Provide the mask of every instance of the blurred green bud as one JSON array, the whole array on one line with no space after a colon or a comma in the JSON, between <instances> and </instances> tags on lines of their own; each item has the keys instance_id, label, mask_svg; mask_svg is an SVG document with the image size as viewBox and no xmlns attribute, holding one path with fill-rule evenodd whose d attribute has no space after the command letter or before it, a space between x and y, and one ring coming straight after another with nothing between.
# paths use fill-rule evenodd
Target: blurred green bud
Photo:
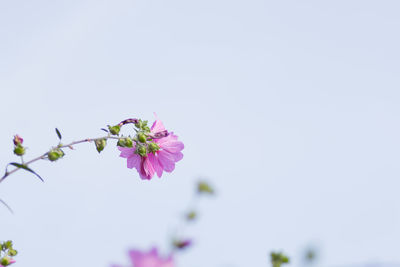
<instances>
[{"instance_id":1,"label":"blurred green bud","mask_svg":"<svg viewBox=\"0 0 400 267\"><path fill-rule=\"evenodd\" d=\"M4 257L0 260L0 264L3 266L7 266L10 265L11 262L9 258L8 257Z\"/></svg>"},{"instance_id":2,"label":"blurred green bud","mask_svg":"<svg viewBox=\"0 0 400 267\"><path fill-rule=\"evenodd\" d=\"M106 139L96 139L95 141L95 145L97 150L99 153L104 150L104 149L106 145Z\"/></svg>"},{"instance_id":3,"label":"blurred green bud","mask_svg":"<svg viewBox=\"0 0 400 267\"><path fill-rule=\"evenodd\" d=\"M143 156L147 156L147 150L145 146L138 146L137 150L137 154L140 154L138 155L145 157Z\"/></svg>"},{"instance_id":4,"label":"blurred green bud","mask_svg":"<svg viewBox=\"0 0 400 267\"><path fill-rule=\"evenodd\" d=\"M201 193L214 194L214 189L207 183L203 181L200 181L198 184L197 189L198 193Z\"/></svg>"},{"instance_id":5,"label":"blurred green bud","mask_svg":"<svg viewBox=\"0 0 400 267\"><path fill-rule=\"evenodd\" d=\"M118 146L123 147L131 147L129 148L133 147L133 143L131 138L130 137L126 137L126 138L119 139L118 143L117 144Z\"/></svg>"},{"instance_id":6,"label":"blurred green bud","mask_svg":"<svg viewBox=\"0 0 400 267\"><path fill-rule=\"evenodd\" d=\"M7 250L8 249L12 248L13 244L14 243L10 240L9 240L5 242L4 241L4 246Z\"/></svg>"},{"instance_id":7,"label":"blurred green bud","mask_svg":"<svg viewBox=\"0 0 400 267\"><path fill-rule=\"evenodd\" d=\"M15 146L14 150L14 154L15 154L19 156L21 156L25 154L26 150L21 144L19 144Z\"/></svg>"},{"instance_id":8,"label":"blurred green bud","mask_svg":"<svg viewBox=\"0 0 400 267\"><path fill-rule=\"evenodd\" d=\"M48 153L48 159L51 161L55 161L64 156L65 155L63 151L61 149L57 148L54 149L53 149L49 152Z\"/></svg>"},{"instance_id":9,"label":"blurred green bud","mask_svg":"<svg viewBox=\"0 0 400 267\"><path fill-rule=\"evenodd\" d=\"M8 255L12 257L16 256L18 252L16 251L18 250L15 250L11 248L10 250L9 248Z\"/></svg>"},{"instance_id":10,"label":"blurred green bud","mask_svg":"<svg viewBox=\"0 0 400 267\"><path fill-rule=\"evenodd\" d=\"M159 150L160 149L159 145L153 142L149 143L148 147L150 151L151 152L153 153Z\"/></svg>"},{"instance_id":11,"label":"blurred green bud","mask_svg":"<svg viewBox=\"0 0 400 267\"><path fill-rule=\"evenodd\" d=\"M196 219L197 215L198 214L194 211L191 211L186 214L186 219L190 221L192 221Z\"/></svg>"},{"instance_id":12,"label":"blurred green bud","mask_svg":"<svg viewBox=\"0 0 400 267\"><path fill-rule=\"evenodd\" d=\"M112 135L118 135L120 131L120 126L118 125L114 125L116 126L108 126L109 130Z\"/></svg>"},{"instance_id":13,"label":"blurred green bud","mask_svg":"<svg viewBox=\"0 0 400 267\"><path fill-rule=\"evenodd\" d=\"M307 250L305 254L305 260L311 263L312 262L316 259L317 255L316 251L315 250L310 248L310 249Z\"/></svg>"},{"instance_id":14,"label":"blurred green bud","mask_svg":"<svg viewBox=\"0 0 400 267\"><path fill-rule=\"evenodd\" d=\"M288 257L282 253L271 252L270 257L271 255L271 262L273 267L279 267L283 264L285 263L289 263L290 260L289 257Z\"/></svg>"},{"instance_id":15,"label":"blurred green bud","mask_svg":"<svg viewBox=\"0 0 400 267\"><path fill-rule=\"evenodd\" d=\"M146 142L147 138L145 134L141 133L140 134L139 132L138 137L139 142L144 143Z\"/></svg>"}]
</instances>

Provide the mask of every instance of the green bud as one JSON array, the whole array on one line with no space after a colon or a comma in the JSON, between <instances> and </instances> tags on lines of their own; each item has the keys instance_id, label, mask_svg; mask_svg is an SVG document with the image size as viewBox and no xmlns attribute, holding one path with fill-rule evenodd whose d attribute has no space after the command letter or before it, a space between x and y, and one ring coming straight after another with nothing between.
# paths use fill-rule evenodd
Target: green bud
<instances>
[{"instance_id":1,"label":"green bud","mask_svg":"<svg viewBox=\"0 0 400 267\"><path fill-rule=\"evenodd\" d=\"M99 153L105 148L106 144L106 139L97 139L96 141L95 139L95 144L96 148Z\"/></svg>"},{"instance_id":2,"label":"green bud","mask_svg":"<svg viewBox=\"0 0 400 267\"><path fill-rule=\"evenodd\" d=\"M136 124L135 122L135 126L139 129L141 129L143 124L142 120L140 118Z\"/></svg>"},{"instance_id":3,"label":"green bud","mask_svg":"<svg viewBox=\"0 0 400 267\"><path fill-rule=\"evenodd\" d=\"M48 153L48 159L51 161L55 161L64 156L65 155L63 151L61 149L57 148L54 149L53 149L49 152Z\"/></svg>"},{"instance_id":4,"label":"green bud","mask_svg":"<svg viewBox=\"0 0 400 267\"><path fill-rule=\"evenodd\" d=\"M114 125L116 126L108 126L109 130L112 135L118 135L120 131L120 126L118 125Z\"/></svg>"},{"instance_id":5,"label":"green bud","mask_svg":"<svg viewBox=\"0 0 400 267\"><path fill-rule=\"evenodd\" d=\"M200 193L214 194L214 189L207 183L203 181L201 181L198 183L197 190Z\"/></svg>"},{"instance_id":6,"label":"green bud","mask_svg":"<svg viewBox=\"0 0 400 267\"><path fill-rule=\"evenodd\" d=\"M126 137L128 138L119 139L117 145L121 147L131 147L129 148L133 147L133 143L131 138L130 137Z\"/></svg>"},{"instance_id":7,"label":"green bud","mask_svg":"<svg viewBox=\"0 0 400 267\"><path fill-rule=\"evenodd\" d=\"M129 148L133 147L133 142L131 138L130 137L126 137L128 138L125 138L125 146L127 147L131 147Z\"/></svg>"},{"instance_id":8,"label":"green bud","mask_svg":"<svg viewBox=\"0 0 400 267\"><path fill-rule=\"evenodd\" d=\"M4 246L7 250L8 249L12 248L13 243L11 242L13 241L9 240L5 242L4 241Z\"/></svg>"},{"instance_id":9,"label":"green bud","mask_svg":"<svg viewBox=\"0 0 400 267\"><path fill-rule=\"evenodd\" d=\"M12 257L16 256L18 252L16 251L18 250L10 249L9 248L8 255Z\"/></svg>"},{"instance_id":10,"label":"green bud","mask_svg":"<svg viewBox=\"0 0 400 267\"><path fill-rule=\"evenodd\" d=\"M145 134L141 133L140 134L139 132L138 137L139 142L144 143L146 142L146 138L147 139Z\"/></svg>"},{"instance_id":11,"label":"green bud","mask_svg":"<svg viewBox=\"0 0 400 267\"><path fill-rule=\"evenodd\" d=\"M271 262L273 267L279 267L283 264L285 263L289 263L289 257L288 257L282 253L271 252L270 257L271 255Z\"/></svg>"},{"instance_id":12,"label":"green bud","mask_svg":"<svg viewBox=\"0 0 400 267\"><path fill-rule=\"evenodd\" d=\"M15 146L14 150L14 154L15 154L19 156L21 156L25 154L26 150L21 144L19 144Z\"/></svg>"},{"instance_id":13,"label":"green bud","mask_svg":"<svg viewBox=\"0 0 400 267\"><path fill-rule=\"evenodd\" d=\"M48 154L48 157L50 161L55 161L59 159L59 155L58 153L54 151L50 151Z\"/></svg>"},{"instance_id":14,"label":"green bud","mask_svg":"<svg viewBox=\"0 0 400 267\"><path fill-rule=\"evenodd\" d=\"M191 211L187 213L186 216L187 220L192 221L196 219L197 215L198 214L194 211Z\"/></svg>"},{"instance_id":15,"label":"green bud","mask_svg":"<svg viewBox=\"0 0 400 267\"><path fill-rule=\"evenodd\" d=\"M138 146L137 150L137 154L140 154L138 155L145 157L143 156L147 156L147 150L145 146Z\"/></svg>"},{"instance_id":16,"label":"green bud","mask_svg":"<svg viewBox=\"0 0 400 267\"><path fill-rule=\"evenodd\" d=\"M7 266L10 265L10 259L8 257L4 257L0 260L0 264L3 266Z\"/></svg>"},{"instance_id":17,"label":"green bud","mask_svg":"<svg viewBox=\"0 0 400 267\"><path fill-rule=\"evenodd\" d=\"M160 149L159 145L153 142L151 142L151 144L150 142L148 146L150 151L151 152L153 153L159 150Z\"/></svg>"}]
</instances>

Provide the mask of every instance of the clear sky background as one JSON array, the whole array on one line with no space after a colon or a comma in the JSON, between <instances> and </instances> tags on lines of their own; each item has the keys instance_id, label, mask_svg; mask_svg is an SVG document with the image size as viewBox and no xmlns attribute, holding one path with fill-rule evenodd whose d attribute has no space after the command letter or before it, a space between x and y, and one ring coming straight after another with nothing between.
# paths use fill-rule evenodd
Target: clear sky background
<instances>
[{"instance_id":1,"label":"clear sky background","mask_svg":"<svg viewBox=\"0 0 400 267\"><path fill-rule=\"evenodd\" d=\"M100 156L91 144L82 144L57 163L39 162L33 166L46 180L44 184L28 173L18 172L0 185L0 195L15 211L14 216L0 206L0 239L13 239L19 252L17 266L63 267L78 266L108 266L111 262L127 263L126 251L130 248L148 249L155 244L166 251L167 238L192 196L194 183L200 177L206 177L218 190L218 196L201 202L201 219L186 233L195 239L196 247L176 258L180 267L233 267L268 266L268 251L282 249L292 257L294 266L300 266L302 250L311 245L319 248L322 266L346 265L367 262L400 262L400 181L399 73L400 62L400 3L396 1L341 0L335 1L183 0L43 1L0 1L0 166L17 159L12 153L12 136L17 133L24 137L28 149L27 158L35 157L57 143L54 127L59 127L66 142L103 135L99 128L133 117L153 120L153 111L185 143L184 158L173 173L142 182L136 172L126 168L126 162L111 144Z\"/></svg>"}]
</instances>

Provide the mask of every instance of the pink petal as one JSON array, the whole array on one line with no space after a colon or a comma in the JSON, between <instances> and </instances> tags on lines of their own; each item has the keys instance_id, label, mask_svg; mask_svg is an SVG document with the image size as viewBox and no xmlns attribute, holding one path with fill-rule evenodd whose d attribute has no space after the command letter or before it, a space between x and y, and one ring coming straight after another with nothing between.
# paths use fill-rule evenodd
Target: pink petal
<instances>
[{"instance_id":1,"label":"pink petal","mask_svg":"<svg viewBox=\"0 0 400 267\"><path fill-rule=\"evenodd\" d=\"M150 250L149 255L153 257L158 257L158 251L156 247L154 247Z\"/></svg>"},{"instance_id":2,"label":"pink petal","mask_svg":"<svg viewBox=\"0 0 400 267\"><path fill-rule=\"evenodd\" d=\"M134 168L136 168L138 171L140 167L141 157L139 155L135 154L134 154L129 157L128 156L127 163L127 167L131 169Z\"/></svg>"},{"instance_id":3,"label":"pink petal","mask_svg":"<svg viewBox=\"0 0 400 267\"><path fill-rule=\"evenodd\" d=\"M156 171L158 177L161 177L162 176L163 168L161 164L159 163L158 159L154 154L150 153L149 155L148 153L148 157L155 170L155 173Z\"/></svg>"},{"instance_id":4,"label":"pink petal","mask_svg":"<svg viewBox=\"0 0 400 267\"><path fill-rule=\"evenodd\" d=\"M183 143L179 141L171 140L172 141L167 141L160 144L159 145L162 149L167 150L167 151L172 153L179 152L184 149L184 145Z\"/></svg>"},{"instance_id":5,"label":"pink petal","mask_svg":"<svg viewBox=\"0 0 400 267\"><path fill-rule=\"evenodd\" d=\"M129 252L129 256L133 264L134 263L138 261L142 258L143 254L141 251L136 250L132 250L130 251Z\"/></svg>"},{"instance_id":6,"label":"pink petal","mask_svg":"<svg viewBox=\"0 0 400 267\"><path fill-rule=\"evenodd\" d=\"M183 157L183 153L179 152L175 152L177 153L172 153L172 155L174 159L175 163L176 162L180 161Z\"/></svg>"},{"instance_id":7,"label":"pink petal","mask_svg":"<svg viewBox=\"0 0 400 267\"><path fill-rule=\"evenodd\" d=\"M163 124L160 120L157 119L153 124L151 128L151 132L154 133L161 132L159 131L164 131L165 129L164 125Z\"/></svg>"},{"instance_id":8,"label":"pink petal","mask_svg":"<svg viewBox=\"0 0 400 267\"><path fill-rule=\"evenodd\" d=\"M135 147L131 148L119 147L117 148L121 151L120 156L120 157L127 158L132 156L133 153L134 155Z\"/></svg>"},{"instance_id":9,"label":"pink petal","mask_svg":"<svg viewBox=\"0 0 400 267\"><path fill-rule=\"evenodd\" d=\"M144 163L143 165L144 160L142 158L142 161L140 165L140 169L138 171L141 179L146 180L150 180L151 178L151 176L150 178L144 169Z\"/></svg>"},{"instance_id":10,"label":"pink petal","mask_svg":"<svg viewBox=\"0 0 400 267\"><path fill-rule=\"evenodd\" d=\"M158 154L157 154L159 161L163 167L163 169L167 172L171 172L174 170L175 166L175 162L173 157L172 154L164 150L158 151Z\"/></svg>"},{"instance_id":11,"label":"pink petal","mask_svg":"<svg viewBox=\"0 0 400 267\"><path fill-rule=\"evenodd\" d=\"M153 176L155 172L155 170L150 160L149 161L149 157L147 157L143 159L143 168L145 172L147 177L150 177L147 179L151 179Z\"/></svg>"},{"instance_id":12,"label":"pink petal","mask_svg":"<svg viewBox=\"0 0 400 267\"><path fill-rule=\"evenodd\" d=\"M178 136L174 135L171 131L168 136L161 138L155 140L155 142L159 143L157 144L162 144L166 142L174 141L178 140Z\"/></svg>"}]
</instances>

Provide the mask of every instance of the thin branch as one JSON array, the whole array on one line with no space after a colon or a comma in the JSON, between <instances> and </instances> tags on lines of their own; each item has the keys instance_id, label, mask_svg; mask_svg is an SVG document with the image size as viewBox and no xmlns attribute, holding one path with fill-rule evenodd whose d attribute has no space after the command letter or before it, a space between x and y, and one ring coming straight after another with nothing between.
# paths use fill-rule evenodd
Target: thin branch
<instances>
[{"instance_id":1,"label":"thin branch","mask_svg":"<svg viewBox=\"0 0 400 267\"><path fill-rule=\"evenodd\" d=\"M107 136L96 138L87 138L82 140L76 141L70 143L65 145L60 145L56 147L59 148L65 148L67 147L73 149L73 145L74 145L82 143L90 142L103 139L118 139L116 140L127 138L122 136L121 137L111 136ZM24 163L25 166L28 166L30 164L43 159L46 159L49 152L47 152L37 157ZM0 179L0 183L4 181L8 176L16 172L22 168L16 168L10 171L7 170L7 167L5 173ZM1 203L5 204L4 202L0 200Z\"/></svg>"},{"instance_id":2,"label":"thin branch","mask_svg":"<svg viewBox=\"0 0 400 267\"><path fill-rule=\"evenodd\" d=\"M1 199L0 198L0 203L1 203L13 214L14 213L10 206L4 201Z\"/></svg>"}]
</instances>

